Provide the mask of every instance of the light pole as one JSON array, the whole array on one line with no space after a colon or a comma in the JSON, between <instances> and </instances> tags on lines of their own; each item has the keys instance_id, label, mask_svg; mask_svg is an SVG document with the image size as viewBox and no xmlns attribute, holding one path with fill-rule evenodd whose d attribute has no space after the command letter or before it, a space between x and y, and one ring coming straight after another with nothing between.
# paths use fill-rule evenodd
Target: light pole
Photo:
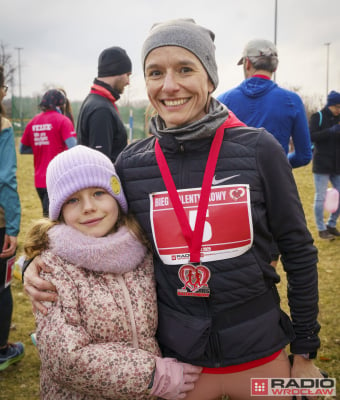
<instances>
[{"instance_id":1,"label":"light pole","mask_svg":"<svg viewBox=\"0 0 340 400\"><path fill-rule=\"evenodd\" d=\"M328 42L324 44L327 48L326 61L326 100L328 95L329 79L329 56L330 42Z\"/></svg>"},{"instance_id":2,"label":"light pole","mask_svg":"<svg viewBox=\"0 0 340 400\"><path fill-rule=\"evenodd\" d=\"M23 117L22 98L22 94L21 75L21 53L20 53L23 48L17 47L16 49L18 52L18 64L19 82L19 110L20 126L21 132L23 129Z\"/></svg>"}]
</instances>

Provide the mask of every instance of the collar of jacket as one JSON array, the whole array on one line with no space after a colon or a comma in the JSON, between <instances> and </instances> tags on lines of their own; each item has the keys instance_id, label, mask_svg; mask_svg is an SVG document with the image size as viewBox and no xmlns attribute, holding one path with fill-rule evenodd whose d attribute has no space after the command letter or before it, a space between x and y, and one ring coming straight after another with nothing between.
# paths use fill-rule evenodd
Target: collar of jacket
<instances>
[{"instance_id":1,"label":"collar of jacket","mask_svg":"<svg viewBox=\"0 0 340 400\"><path fill-rule=\"evenodd\" d=\"M223 105L212 97L211 100L208 113L201 119L192 123L180 127L170 128L166 128L165 124L161 117L157 115L151 119L150 124L151 133L156 137L161 138L166 135L173 135L177 141L181 142L208 138L214 136L217 129L227 118L229 114L229 110Z\"/></svg>"},{"instance_id":2,"label":"collar of jacket","mask_svg":"<svg viewBox=\"0 0 340 400\"><path fill-rule=\"evenodd\" d=\"M109 85L102 81L95 78L93 83L102 87L109 91L112 94L116 101L118 101L120 97L120 95L118 91L114 89Z\"/></svg>"}]
</instances>

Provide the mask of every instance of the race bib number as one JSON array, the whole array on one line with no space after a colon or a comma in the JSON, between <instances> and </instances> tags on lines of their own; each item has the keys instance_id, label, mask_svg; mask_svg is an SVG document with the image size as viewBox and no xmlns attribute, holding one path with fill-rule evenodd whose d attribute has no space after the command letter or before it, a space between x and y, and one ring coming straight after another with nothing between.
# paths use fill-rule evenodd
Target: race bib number
<instances>
[{"instance_id":1,"label":"race bib number","mask_svg":"<svg viewBox=\"0 0 340 400\"><path fill-rule=\"evenodd\" d=\"M15 260L15 256L11 257L12 258L7 259L5 267L0 269L0 288L3 289L10 285L12 279L14 267Z\"/></svg>"},{"instance_id":2,"label":"race bib number","mask_svg":"<svg viewBox=\"0 0 340 400\"><path fill-rule=\"evenodd\" d=\"M207 211L201 250L201 262L220 260L236 257L244 253L251 247L253 240L253 231L251 214L249 185L225 185L225 186L212 187ZM175 265L189 262L190 257L189 250L167 191L150 194L150 216L154 242L161 260L167 265ZM201 188L179 190L178 192L191 228L194 229Z\"/></svg>"}]
</instances>

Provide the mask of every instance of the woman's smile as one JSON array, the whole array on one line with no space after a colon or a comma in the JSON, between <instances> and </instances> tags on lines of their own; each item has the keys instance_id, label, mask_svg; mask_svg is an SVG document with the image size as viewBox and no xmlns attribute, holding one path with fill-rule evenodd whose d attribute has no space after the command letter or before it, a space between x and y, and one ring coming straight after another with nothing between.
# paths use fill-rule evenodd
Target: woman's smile
<instances>
[{"instance_id":1,"label":"woman's smile","mask_svg":"<svg viewBox=\"0 0 340 400\"><path fill-rule=\"evenodd\" d=\"M178 99L166 100L162 100L163 104L168 107L171 107L180 106L186 103L190 100L190 98L186 98L184 99Z\"/></svg>"}]
</instances>

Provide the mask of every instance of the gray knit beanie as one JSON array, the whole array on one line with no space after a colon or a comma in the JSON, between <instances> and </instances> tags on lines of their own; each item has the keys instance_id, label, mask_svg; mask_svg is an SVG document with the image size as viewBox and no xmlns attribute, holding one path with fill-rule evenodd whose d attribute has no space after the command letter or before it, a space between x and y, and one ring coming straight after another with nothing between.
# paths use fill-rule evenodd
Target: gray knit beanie
<instances>
[{"instance_id":1,"label":"gray knit beanie","mask_svg":"<svg viewBox=\"0 0 340 400\"><path fill-rule=\"evenodd\" d=\"M153 25L150 32L145 41L142 50L142 57L143 71L145 68L145 62L146 58L151 51L157 48L165 46L176 46L184 48L194 54L199 59L206 71L216 90L218 83L217 65L215 59L215 49L214 40L215 36L213 32L199 25L197 25L193 19L177 19Z\"/></svg>"}]
</instances>

